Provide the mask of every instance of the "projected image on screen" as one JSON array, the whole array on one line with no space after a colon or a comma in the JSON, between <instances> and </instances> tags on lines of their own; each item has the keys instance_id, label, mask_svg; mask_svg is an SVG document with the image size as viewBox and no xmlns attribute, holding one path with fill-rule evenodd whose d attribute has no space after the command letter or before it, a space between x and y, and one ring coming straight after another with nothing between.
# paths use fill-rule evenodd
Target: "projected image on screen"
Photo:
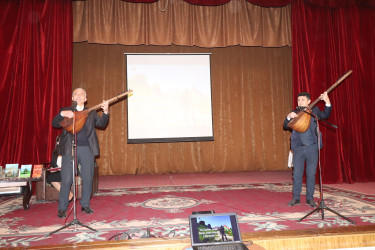
<instances>
[{"instance_id":1,"label":"projected image on screen","mask_svg":"<svg viewBox=\"0 0 375 250\"><path fill-rule=\"evenodd\" d=\"M134 90L133 94L128 99L128 143L162 142L185 141L202 141L213 140L211 89L210 62L210 54L126 54L127 88Z\"/></svg>"},{"instance_id":2,"label":"projected image on screen","mask_svg":"<svg viewBox=\"0 0 375 250\"><path fill-rule=\"evenodd\" d=\"M213 216L211 217L206 217L202 219L198 218L198 223L197 227L198 231L199 243L219 242L230 241L234 240L232 229L231 221L229 216L219 216L215 217Z\"/></svg>"}]
</instances>

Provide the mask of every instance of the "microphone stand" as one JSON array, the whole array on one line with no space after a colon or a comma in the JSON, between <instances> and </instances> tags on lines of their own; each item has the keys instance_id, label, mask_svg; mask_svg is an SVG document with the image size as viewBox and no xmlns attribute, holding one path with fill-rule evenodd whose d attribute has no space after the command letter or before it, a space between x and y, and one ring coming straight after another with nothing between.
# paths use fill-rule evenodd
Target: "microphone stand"
<instances>
[{"instance_id":1,"label":"microphone stand","mask_svg":"<svg viewBox=\"0 0 375 250\"><path fill-rule=\"evenodd\" d=\"M316 208L297 221L300 222L308 217L315 212L317 212L321 211L322 217L323 221L324 219L324 209L325 209L339 216L355 225L357 223L352 220L344 216L330 208L325 205L324 200L322 182L321 166L320 161L320 134L318 118L313 114L311 110L308 110L311 112L306 112L304 109L303 112L304 112L315 118L317 122L317 131L316 129L318 140L318 155L319 175L320 195L320 200ZM337 126L324 120L320 120L330 125L335 128L337 128Z\"/></svg>"},{"instance_id":2,"label":"microphone stand","mask_svg":"<svg viewBox=\"0 0 375 250\"><path fill-rule=\"evenodd\" d=\"M76 156L77 151L76 142L75 121L75 114L76 112L74 107L73 116L73 128L72 149L72 165L73 169L72 173L73 177L73 205L73 220L69 223L66 224L60 228L49 233L44 237L46 237L64 229L73 225L74 225L74 230L76 233L77 229L77 225L79 225L83 227L85 227L93 231L97 232L97 230L85 225L78 220L76 214L76 172L77 154Z\"/></svg>"}]
</instances>

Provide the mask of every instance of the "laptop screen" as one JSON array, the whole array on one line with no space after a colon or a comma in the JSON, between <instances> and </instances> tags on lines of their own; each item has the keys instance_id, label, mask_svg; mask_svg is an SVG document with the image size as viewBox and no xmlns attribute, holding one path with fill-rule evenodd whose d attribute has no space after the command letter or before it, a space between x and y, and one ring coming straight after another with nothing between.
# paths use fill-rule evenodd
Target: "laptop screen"
<instances>
[{"instance_id":1,"label":"laptop screen","mask_svg":"<svg viewBox=\"0 0 375 250\"><path fill-rule=\"evenodd\" d=\"M219 213L217 214L200 214L190 215L189 219L190 221L190 230L191 236L192 246L199 246L206 245L232 243L237 242L241 242L241 238L236 213Z\"/></svg>"}]
</instances>

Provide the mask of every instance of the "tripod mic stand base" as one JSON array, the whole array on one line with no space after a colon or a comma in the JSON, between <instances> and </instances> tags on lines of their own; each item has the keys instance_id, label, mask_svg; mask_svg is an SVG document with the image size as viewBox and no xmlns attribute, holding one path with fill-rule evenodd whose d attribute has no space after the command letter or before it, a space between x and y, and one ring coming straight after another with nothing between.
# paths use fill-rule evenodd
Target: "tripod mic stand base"
<instances>
[{"instance_id":1,"label":"tripod mic stand base","mask_svg":"<svg viewBox=\"0 0 375 250\"><path fill-rule=\"evenodd\" d=\"M47 235L44 236L47 237L51 235L68 227L74 225L79 225L83 227L85 227L93 231L98 232L97 230L90 227L81 223L79 220L75 219L74 219L69 223L68 223L60 228L47 234Z\"/></svg>"},{"instance_id":2,"label":"tripod mic stand base","mask_svg":"<svg viewBox=\"0 0 375 250\"><path fill-rule=\"evenodd\" d=\"M322 218L324 221L324 209L326 209L331 212L339 216L355 225L357 223L352 220L331 209L325 205L324 200L321 200L321 201L317 207L306 215L297 221L300 222L306 218L308 217L315 212L317 212L321 211L322 213Z\"/></svg>"}]
</instances>

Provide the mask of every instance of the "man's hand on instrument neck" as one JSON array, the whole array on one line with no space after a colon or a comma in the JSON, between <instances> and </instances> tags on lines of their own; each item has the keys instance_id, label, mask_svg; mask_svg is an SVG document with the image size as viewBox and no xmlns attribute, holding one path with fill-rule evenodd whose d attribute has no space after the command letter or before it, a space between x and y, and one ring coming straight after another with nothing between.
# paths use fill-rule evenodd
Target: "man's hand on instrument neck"
<instances>
[{"instance_id":1,"label":"man's hand on instrument neck","mask_svg":"<svg viewBox=\"0 0 375 250\"><path fill-rule=\"evenodd\" d=\"M103 110L104 114L108 114L109 112L109 105L108 101L103 100L103 104L102 102L101 107Z\"/></svg>"},{"instance_id":2,"label":"man's hand on instrument neck","mask_svg":"<svg viewBox=\"0 0 375 250\"><path fill-rule=\"evenodd\" d=\"M330 106L331 105L329 97L328 98L328 94L327 92L323 92L325 93L321 94L319 98L321 99L319 100L323 100L327 106Z\"/></svg>"}]
</instances>

